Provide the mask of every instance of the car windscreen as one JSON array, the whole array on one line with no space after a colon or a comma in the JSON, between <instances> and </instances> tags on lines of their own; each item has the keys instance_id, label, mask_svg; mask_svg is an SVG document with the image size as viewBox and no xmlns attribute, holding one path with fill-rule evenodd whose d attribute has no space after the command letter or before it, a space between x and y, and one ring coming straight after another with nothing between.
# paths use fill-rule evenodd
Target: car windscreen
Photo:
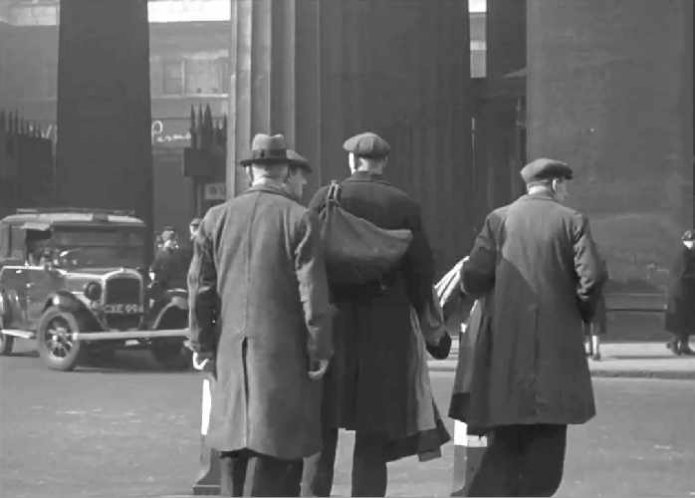
<instances>
[{"instance_id":1,"label":"car windscreen","mask_svg":"<svg viewBox=\"0 0 695 498\"><path fill-rule=\"evenodd\" d=\"M63 253L63 265L68 266L97 267L128 267L135 268L143 265L145 250L145 238L144 227L54 227L51 239L51 245L59 255Z\"/></svg>"}]
</instances>

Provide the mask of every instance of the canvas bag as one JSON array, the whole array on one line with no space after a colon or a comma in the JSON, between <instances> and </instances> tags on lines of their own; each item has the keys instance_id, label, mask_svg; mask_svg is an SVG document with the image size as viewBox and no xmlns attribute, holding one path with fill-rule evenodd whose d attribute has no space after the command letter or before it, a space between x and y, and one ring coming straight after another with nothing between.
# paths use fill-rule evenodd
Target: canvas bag
<instances>
[{"instance_id":1,"label":"canvas bag","mask_svg":"<svg viewBox=\"0 0 695 498\"><path fill-rule=\"evenodd\" d=\"M343 284L361 284L378 281L396 266L405 254L412 240L412 232L407 229L383 229L369 221L352 214L342 208L339 201L341 186L334 180L328 188L325 208L320 214L319 219L328 276L332 283Z\"/></svg>"}]
</instances>

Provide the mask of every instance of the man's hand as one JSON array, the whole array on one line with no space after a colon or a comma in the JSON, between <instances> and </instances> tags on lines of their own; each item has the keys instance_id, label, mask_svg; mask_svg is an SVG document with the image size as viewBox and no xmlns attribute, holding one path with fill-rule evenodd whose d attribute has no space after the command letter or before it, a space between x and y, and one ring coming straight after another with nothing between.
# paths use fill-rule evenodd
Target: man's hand
<instances>
[{"instance_id":1,"label":"man's hand","mask_svg":"<svg viewBox=\"0 0 695 498\"><path fill-rule=\"evenodd\" d=\"M426 348L430 355L434 358L438 360L442 360L447 358L449 354L451 349L452 341L450 336L446 331L435 344L426 343Z\"/></svg>"},{"instance_id":2,"label":"man's hand","mask_svg":"<svg viewBox=\"0 0 695 498\"><path fill-rule=\"evenodd\" d=\"M313 360L311 363L311 369L308 373L310 379L315 381L322 379L326 372L329 365L329 360Z\"/></svg>"},{"instance_id":3,"label":"man's hand","mask_svg":"<svg viewBox=\"0 0 695 498\"><path fill-rule=\"evenodd\" d=\"M209 353L202 353L194 352L192 357L193 365L194 369L204 372L215 372L214 363L214 359L213 354Z\"/></svg>"}]
</instances>

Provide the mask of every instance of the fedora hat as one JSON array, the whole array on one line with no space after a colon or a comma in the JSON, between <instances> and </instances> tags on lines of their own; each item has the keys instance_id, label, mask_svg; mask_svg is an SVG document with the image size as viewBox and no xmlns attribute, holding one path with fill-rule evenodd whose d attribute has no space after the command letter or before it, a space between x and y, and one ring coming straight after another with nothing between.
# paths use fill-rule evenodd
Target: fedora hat
<instances>
[{"instance_id":1,"label":"fedora hat","mask_svg":"<svg viewBox=\"0 0 695 498\"><path fill-rule=\"evenodd\" d=\"M296 167L304 170L309 173L311 173L312 169L308 159L303 156L292 149L288 149L287 154L290 166Z\"/></svg>"},{"instance_id":2,"label":"fedora hat","mask_svg":"<svg viewBox=\"0 0 695 498\"><path fill-rule=\"evenodd\" d=\"M254 136L251 146L251 153L250 157L245 158L240 161L241 166L248 166L252 164L262 165L266 165L288 163L287 146L285 138L282 134L271 135L259 133Z\"/></svg>"}]
</instances>

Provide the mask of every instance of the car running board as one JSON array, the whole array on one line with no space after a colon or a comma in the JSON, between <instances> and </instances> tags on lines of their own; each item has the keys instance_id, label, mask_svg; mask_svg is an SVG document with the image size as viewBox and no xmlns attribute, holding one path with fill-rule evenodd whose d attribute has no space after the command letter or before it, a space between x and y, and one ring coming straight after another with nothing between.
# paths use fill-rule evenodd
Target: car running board
<instances>
[{"instance_id":1,"label":"car running board","mask_svg":"<svg viewBox=\"0 0 695 498\"><path fill-rule=\"evenodd\" d=\"M5 335L17 337L23 339L34 339L37 337L35 332L16 329L1 329L0 332Z\"/></svg>"},{"instance_id":2,"label":"car running board","mask_svg":"<svg viewBox=\"0 0 695 498\"><path fill-rule=\"evenodd\" d=\"M172 338L180 337L181 338L190 338L189 329L159 329L148 331L106 331L84 332L73 332L71 335L72 340L79 341L121 340L134 339Z\"/></svg>"}]
</instances>

